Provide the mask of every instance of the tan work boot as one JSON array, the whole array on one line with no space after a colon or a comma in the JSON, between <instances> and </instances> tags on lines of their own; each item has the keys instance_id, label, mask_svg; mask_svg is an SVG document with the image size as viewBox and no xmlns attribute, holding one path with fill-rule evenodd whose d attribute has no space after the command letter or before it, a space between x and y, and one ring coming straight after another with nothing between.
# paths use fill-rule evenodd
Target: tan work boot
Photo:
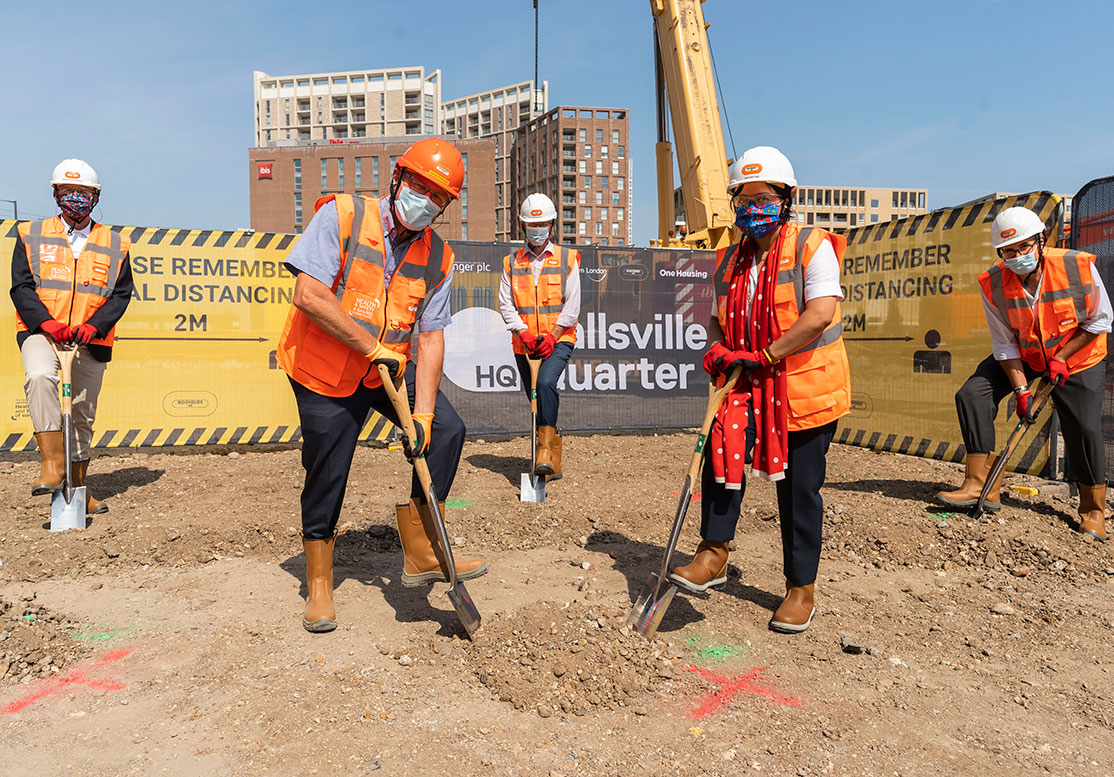
<instances>
[{"instance_id":1,"label":"tan work boot","mask_svg":"<svg viewBox=\"0 0 1114 777\"><path fill-rule=\"evenodd\" d=\"M990 471L993 467L996 459L996 454L973 454L969 453L966 458L966 472L964 481L958 490L937 493L938 500L947 505L954 507L973 507L977 502ZM992 512L1000 511L1000 490L1004 472L1004 468L987 495L984 507L985 511Z\"/></svg>"},{"instance_id":2,"label":"tan work boot","mask_svg":"<svg viewBox=\"0 0 1114 777\"><path fill-rule=\"evenodd\" d=\"M785 633L797 633L802 632L808 628L815 613L814 593L815 583L804 586L796 586L786 580L786 596L775 612L769 623L769 628L774 631Z\"/></svg>"},{"instance_id":3,"label":"tan work boot","mask_svg":"<svg viewBox=\"0 0 1114 777\"><path fill-rule=\"evenodd\" d=\"M71 469L71 474L73 478L73 487L79 487L84 486L88 467L89 465L89 460L78 462L72 462ZM95 499L86 486L86 515L108 513L109 507L105 502Z\"/></svg>"},{"instance_id":4,"label":"tan work boot","mask_svg":"<svg viewBox=\"0 0 1114 777\"><path fill-rule=\"evenodd\" d=\"M396 517L400 540L404 552L403 586L412 587L448 581L447 564L442 563L439 540L428 505L421 505L413 497L409 502L396 505ZM454 559L458 580L469 580L487 573L486 561L481 558L464 558L454 554ZM440 507L443 518L446 504L441 502Z\"/></svg>"},{"instance_id":5,"label":"tan work boot","mask_svg":"<svg viewBox=\"0 0 1114 777\"><path fill-rule=\"evenodd\" d=\"M535 474L549 476L554 473L554 467L552 459L552 445L556 430L554 426L539 426L537 438Z\"/></svg>"},{"instance_id":6,"label":"tan work boot","mask_svg":"<svg viewBox=\"0 0 1114 777\"><path fill-rule=\"evenodd\" d=\"M554 472L546 479L551 482L563 478L562 467L562 438L559 432L555 431L550 447L551 460Z\"/></svg>"},{"instance_id":7,"label":"tan work boot","mask_svg":"<svg viewBox=\"0 0 1114 777\"><path fill-rule=\"evenodd\" d=\"M1107 537L1105 529L1105 504L1106 484L1090 486L1079 484L1079 504L1078 511L1081 521L1079 529L1082 533L1090 534L1100 541L1106 541Z\"/></svg>"},{"instance_id":8,"label":"tan work boot","mask_svg":"<svg viewBox=\"0 0 1114 777\"><path fill-rule=\"evenodd\" d=\"M303 619L304 629L312 633L330 632L336 628L336 617L333 599L333 552L336 535L326 540L315 540L303 539L303 543L306 565L306 581L308 593Z\"/></svg>"},{"instance_id":9,"label":"tan work boot","mask_svg":"<svg viewBox=\"0 0 1114 777\"><path fill-rule=\"evenodd\" d=\"M38 480L32 487L31 496L52 494L60 490L64 481L65 461L64 440L62 431L34 433L40 451L41 461L41 472Z\"/></svg>"},{"instance_id":10,"label":"tan work boot","mask_svg":"<svg viewBox=\"0 0 1114 777\"><path fill-rule=\"evenodd\" d=\"M713 587L726 584L729 549L729 542L714 542L703 540L699 543L694 559L690 564L674 569L669 578L684 589L694 592L703 592Z\"/></svg>"}]
</instances>

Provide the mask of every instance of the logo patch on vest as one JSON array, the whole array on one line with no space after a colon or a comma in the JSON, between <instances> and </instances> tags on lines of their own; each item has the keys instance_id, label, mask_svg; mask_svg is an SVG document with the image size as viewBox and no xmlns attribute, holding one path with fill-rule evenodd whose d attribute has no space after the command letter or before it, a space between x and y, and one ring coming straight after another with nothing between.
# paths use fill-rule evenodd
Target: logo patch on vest
<instances>
[{"instance_id":1,"label":"logo patch on vest","mask_svg":"<svg viewBox=\"0 0 1114 777\"><path fill-rule=\"evenodd\" d=\"M55 262L62 262L61 251L60 246L51 244L40 245L40 262L52 263Z\"/></svg>"},{"instance_id":2,"label":"logo patch on vest","mask_svg":"<svg viewBox=\"0 0 1114 777\"><path fill-rule=\"evenodd\" d=\"M61 281L70 281L70 271L68 267L61 265L55 265L48 268L47 279Z\"/></svg>"},{"instance_id":3,"label":"logo patch on vest","mask_svg":"<svg viewBox=\"0 0 1114 777\"><path fill-rule=\"evenodd\" d=\"M373 317L376 312L380 308L381 304L379 300L368 295L354 293L352 305L348 315L373 323Z\"/></svg>"}]
</instances>

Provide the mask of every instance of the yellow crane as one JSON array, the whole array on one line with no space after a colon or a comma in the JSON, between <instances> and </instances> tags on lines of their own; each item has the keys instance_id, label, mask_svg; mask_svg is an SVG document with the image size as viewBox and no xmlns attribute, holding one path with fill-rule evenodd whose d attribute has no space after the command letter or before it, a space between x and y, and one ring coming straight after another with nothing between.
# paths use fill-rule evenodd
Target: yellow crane
<instances>
[{"instance_id":1,"label":"yellow crane","mask_svg":"<svg viewBox=\"0 0 1114 777\"><path fill-rule=\"evenodd\" d=\"M658 140L656 147L659 241L660 246L716 249L729 244L734 215L727 193L728 169L709 46L701 0L649 0L654 21L656 108ZM667 114L671 116L688 234L683 240L673 236L674 224L673 148L668 139Z\"/></svg>"}]
</instances>

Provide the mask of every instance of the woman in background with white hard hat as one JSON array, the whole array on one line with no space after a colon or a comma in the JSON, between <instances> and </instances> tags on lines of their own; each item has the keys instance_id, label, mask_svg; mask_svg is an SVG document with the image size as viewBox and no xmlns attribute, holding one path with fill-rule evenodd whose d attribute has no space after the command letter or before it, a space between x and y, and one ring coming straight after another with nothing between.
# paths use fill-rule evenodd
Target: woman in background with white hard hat
<instances>
[{"instance_id":1,"label":"woman in background with white hard hat","mask_svg":"<svg viewBox=\"0 0 1114 777\"><path fill-rule=\"evenodd\" d=\"M72 344L78 349L72 365L73 431L71 473L74 487L84 486L90 457L96 408L106 364L111 359L115 325L127 309L133 289L129 258L130 241L106 226L94 222L90 216L102 193L98 175L91 166L79 159L66 159L55 167L50 182L61 215L49 219L20 223L13 253L11 295L16 311L17 338L25 371L25 391L42 463L40 476L32 488L32 495L52 494L62 487L65 468L61 410L58 393L58 360L51 343ZM105 513L109 507L86 490L86 513Z\"/></svg>"},{"instance_id":2,"label":"woman in background with white hard hat","mask_svg":"<svg viewBox=\"0 0 1114 777\"><path fill-rule=\"evenodd\" d=\"M557 216L553 201L542 192L527 196L520 209L520 220L527 244L515 253L506 256L499 292L500 311L512 335L512 343L523 387L529 395L531 380L527 356L543 359L538 376L538 430L535 474L547 476L551 480L562 478L562 443L557 427L559 405L558 380L564 372L576 343L576 328L580 310L580 256L578 250L557 245L553 233Z\"/></svg>"},{"instance_id":3,"label":"woman in background with white hard hat","mask_svg":"<svg viewBox=\"0 0 1114 777\"><path fill-rule=\"evenodd\" d=\"M1034 404L1028 383L1042 375L1054 384L1052 399L1059 416L1068 462L1079 486L1080 530L1105 541L1106 460L1102 431L1102 403L1105 380L1106 337L1114 314L1091 253L1047 247L1044 224L1036 213L1023 207L1010 207L998 214L991 227L991 243L1000 260L978 277L993 350L955 395L958 415L967 455L965 480L958 490L938 493L938 499L949 506L968 507L976 504L994 462L994 423L999 403L1012 392L1015 396L1017 416L1030 419ZM985 501L986 510L1000 510L1000 475Z\"/></svg>"},{"instance_id":4,"label":"woman in background with white hard hat","mask_svg":"<svg viewBox=\"0 0 1114 777\"><path fill-rule=\"evenodd\" d=\"M674 570L670 579L687 590L699 592L726 583L729 543L734 537L745 487L745 465L750 462L756 476L776 482L781 528L786 595L768 624L775 631L794 633L808 629L815 611L814 590L821 548L823 503L819 492L825 478L826 456L839 418L849 412L850 386L848 363L841 336L839 267L845 246L844 238L815 227L799 228L792 220L791 208L798 189L791 162L776 148L761 146L747 150L730 168L729 188L741 241L718 252L714 283L715 312L709 326L710 347L704 358L704 369L721 381L738 366L743 374L717 414L706 450L702 481L702 538L692 563Z\"/></svg>"}]
</instances>

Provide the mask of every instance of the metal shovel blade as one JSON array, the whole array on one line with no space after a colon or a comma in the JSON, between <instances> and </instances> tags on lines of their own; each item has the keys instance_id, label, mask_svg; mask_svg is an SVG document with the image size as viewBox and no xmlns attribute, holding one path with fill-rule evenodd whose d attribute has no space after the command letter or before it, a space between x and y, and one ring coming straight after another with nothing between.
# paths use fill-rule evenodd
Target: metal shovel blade
<instances>
[{"instance_id":1,"label":"metal shovel blade","mask_svg":"<svg viewBox=\"0 0 1114 777\"><path fill-rule=\"evenodd\" d=\"M521 473L520 484L520 501L524 502L539 503L545 502L546 496L546 490L545 483L546 479L544 475L531 475L528 473Z\"/></svg>"},{"instance_id":2,"label":"metal shovel blade","mask_svg":"<svg viewBox=\"0 0 1114 777\"><path fill-rule=\"evenodd\" d=\"M64 488L54 493L51 505L51 514L50 531L55 532L72 529L86 529L86 486L72 488ZM66 499L66 491L69 491L70 496L69 500Z\"/></svg>"},{"instance_id":3,"label":"metal shovel blade","mask_svg":"<svg viewBox=\"0 0 1114 777\"><path fill-rule=\"evenodd\" d=\"M458 581L455 586L451 587L447 593L460 621L470 638L478 631L481 625L481 616L463 583Z\"/></svg>"},{"instance_id":4,"label":"metal shovel blade","mask_svg":"<svg viewBox=\"0 0 1114 777\"><path fill-rule=\"evenodd\" d=\"M638 597L632 610L627 619L627 624L649 639L654 636L664 616L667 609L678 589L676 585L660 579L658 573L650 573L644 586Z\"/></svg>"}]
</instances>

